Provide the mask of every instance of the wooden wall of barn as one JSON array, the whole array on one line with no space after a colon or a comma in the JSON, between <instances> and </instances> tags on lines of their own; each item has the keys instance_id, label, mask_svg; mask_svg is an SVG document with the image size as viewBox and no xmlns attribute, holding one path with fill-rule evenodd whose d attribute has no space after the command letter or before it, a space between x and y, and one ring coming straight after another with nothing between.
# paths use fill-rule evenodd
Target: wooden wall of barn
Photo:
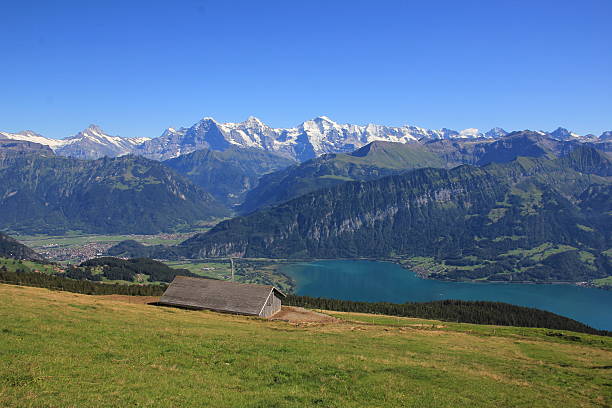
<instances>
[{"instance_id":1,"label":"wooden wall of barn","mask_svg":"<svg viewBox=\"0 0 612 408\"><path fill-rule=\"evenodd\" d=\"M264 306L260 315L262 317L269 317L275 314L280 311L281 307L281 299L277 295L276 291L273 290L266 302L265 306Z\"/></svg>"}]
</instances>

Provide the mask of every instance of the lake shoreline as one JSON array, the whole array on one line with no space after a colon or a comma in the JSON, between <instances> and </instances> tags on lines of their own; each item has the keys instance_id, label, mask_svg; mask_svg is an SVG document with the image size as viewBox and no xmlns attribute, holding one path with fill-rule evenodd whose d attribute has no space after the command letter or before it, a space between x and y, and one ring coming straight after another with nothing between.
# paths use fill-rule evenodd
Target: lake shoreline
<instances>
[{"instance_id":1,"label":"lake shoreline","mask_svg":"<svg viewBox=\"0 0 612 408\"><path fill-rule=\"evenodd\" d=\"M599 329L610 330L612 326L612 317L605 311L612 310L612 293L572 282L485 282L455 281L423 278L414 271L399 263L391 260L353 259L349 260L323 260L287 263L279 271L296 282L294 294L305 296L365 302L387 302L394 303L417 302L426 302L450 299L472 301L489 301L506 303L546 310L581 321Z\"/></svg>"},{"instance_id":2,"label":"lake shoreline","mask_svg":"<svg viewBox=\"0 0 612 408\"><path fill-rule=\"evenodd\" d=\"M605 287L595 285L588 281L506 281L457 279L440 279L430 277L427 273L416 268L397 259L371 258L336 258L332 259L324 258L313 258L309 259L301 259L297 260L283 259L275 260L281 262L276 269L277 270L286 265L307 263L325 261L363 261L393 263L404 269L415 273L420 279L442 282L466 283L485 284L518 284L557 285L571 285L580 287L584 287L608 291L612 290ZM271 257L269 260L274 261Z\"/></svg>"}]
</instances>

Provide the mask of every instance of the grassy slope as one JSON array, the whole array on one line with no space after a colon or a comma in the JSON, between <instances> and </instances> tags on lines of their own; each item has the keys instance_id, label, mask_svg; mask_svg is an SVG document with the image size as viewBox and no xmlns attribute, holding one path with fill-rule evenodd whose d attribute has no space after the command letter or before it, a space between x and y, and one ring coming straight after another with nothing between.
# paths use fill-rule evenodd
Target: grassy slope
<instances>
[{"instance_id":1,"label":"grassy slope","mask_svg":"<svg viewBox=\"0 0 612 408\"><path fill-rule=\"evenodd\" d=\"M87 407L143 406L286 407L323 406L331 407L396 406L438 407L443 406L516 406L535 407L606 406L612 402L611 382L612 340L581 334L582 343L543 336L543 330L452 324L418 320L342 314L349 322L320 326L306 326L212 313L168 309L48 290L0 285L0 406L34 407L38 406Z\"/></svg>"},{"instance_id":2,"label":"grassy slope","mask_svg":"<svg viewBox=\"0 0 612 408\"><path fill-rule=\"evenodd\" d=\"M0 267L6 267L7 271L14 272L18 270L29 272L36 272L36 271L48 274L58 274L61 270L60 268L54 265L49 265L31 261L24 260L22 261L9 258L0 257Z\"/></svg>"}]
</instances>

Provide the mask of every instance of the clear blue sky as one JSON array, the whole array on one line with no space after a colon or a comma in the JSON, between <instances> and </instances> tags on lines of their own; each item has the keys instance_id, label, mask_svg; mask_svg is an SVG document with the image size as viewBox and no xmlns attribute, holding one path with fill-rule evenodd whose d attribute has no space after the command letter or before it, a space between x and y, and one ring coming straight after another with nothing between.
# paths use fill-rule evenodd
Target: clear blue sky
<instances>
[{"instance_id":1,"label":"clear blue sky","mask_svg":"<svg viewBox=\"0 0 612 408\"><path fill-rule=\"evenodd\" d=\"M582 133L612 130L612 0L531 1L314 1L67 1L1 0L0 130L13 131L31 129L50 137L66 137L95 122L110 133L125 136L157 136L168 126L189 126L205 115L224 121L242 121L252 114L275 127L292 126L317 115L326 115L337 121L364 124L370 122L393 125L412 124L430 128L503 127L507 129L551 129L559 125Z\"/></svg>"}]
</instances>

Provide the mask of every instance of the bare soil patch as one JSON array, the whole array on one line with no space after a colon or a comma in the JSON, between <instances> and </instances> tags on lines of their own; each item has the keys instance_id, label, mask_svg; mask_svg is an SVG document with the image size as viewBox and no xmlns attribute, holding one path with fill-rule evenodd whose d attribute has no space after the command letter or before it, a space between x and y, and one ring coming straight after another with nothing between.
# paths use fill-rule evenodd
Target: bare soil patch
<instances>
[{"instance_id":1,"label":"bare soil patch","mask_svg":"<svg viewBox=\"0 0 612 408\"><path fill-rule=\"evenodd\" d=\"M333 323L340 322L340 320L331 316L321 313L299 307L287 306L282 306L281 311L270 318L273 320L280 320L295 323Z\"/></svg>"}]
</instances>

